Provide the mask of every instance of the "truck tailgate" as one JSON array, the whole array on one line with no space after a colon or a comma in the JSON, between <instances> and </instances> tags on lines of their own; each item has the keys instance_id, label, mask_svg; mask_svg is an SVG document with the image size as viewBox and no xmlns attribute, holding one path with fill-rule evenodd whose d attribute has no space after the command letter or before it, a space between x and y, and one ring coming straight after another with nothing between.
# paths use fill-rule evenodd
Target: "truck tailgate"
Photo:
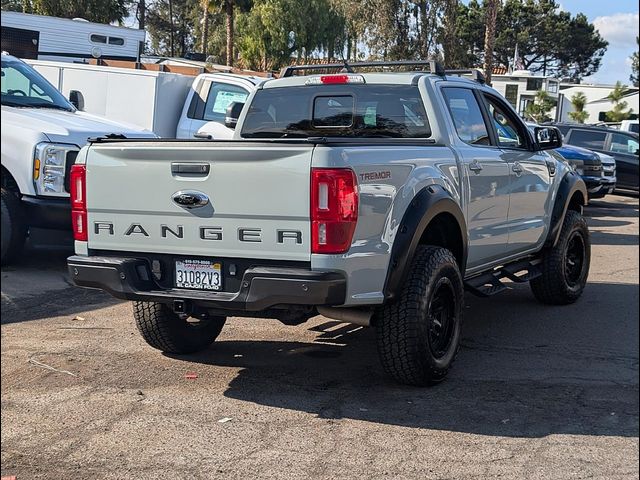
<instances>
[{"instance_id":1,"label":"truck tailgate","mask_svg":"<svg viewBox=\"0 0 640 480\"><path fill-rule=\"evenodd\" d=\"M235 257L310 261L310 174L313 145L245 142L208 142L183 144L178 142L95 143L90 146L86 156L89 248L98 250L137 251L215 257ZM174 199L177 192L198 192L208 197L208 204L195 208L180 206Z\"/></svg>"}]
</instances>

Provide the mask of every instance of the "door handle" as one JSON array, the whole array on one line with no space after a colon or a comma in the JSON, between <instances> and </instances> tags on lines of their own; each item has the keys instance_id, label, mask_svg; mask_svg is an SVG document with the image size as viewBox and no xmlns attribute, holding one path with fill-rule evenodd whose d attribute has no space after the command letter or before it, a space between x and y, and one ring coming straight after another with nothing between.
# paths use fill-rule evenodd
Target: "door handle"
<instances>
[{"instance_id":1,"label":"door handle","mask_svg":"<svg viewBox=\"0 0 640 480\"><path fill-rule=\"evenodd\" d=\"M468 166L469 170L470 170L477 174L483 169L483 167L480 162L476 159L474 159Z\"/></svg>"},{"instance_id":2,"label":"door handle","mask_svg":"<svg viewBox=\"0 0 640 480\"><path fill-rule=\"evenodd\" d=\"M171 171L172 175L181 175L187 174L194 175L205 176L209 175L210 169L210 164L206 163L177 162L172 162L171 167Z\"/></svg>"},{"instance_id":3,"label":"door handle","mask_svg":"<svg viewBox=\"0 0 640 480\"><path fill-rule=\"evenodd\" d=\"M523 169L520 163L519 162L515 162L512 166L512 170L515 174L516 172L516 176L520 176L522 174L523 170Z\"/></svg>"}]
</instances>

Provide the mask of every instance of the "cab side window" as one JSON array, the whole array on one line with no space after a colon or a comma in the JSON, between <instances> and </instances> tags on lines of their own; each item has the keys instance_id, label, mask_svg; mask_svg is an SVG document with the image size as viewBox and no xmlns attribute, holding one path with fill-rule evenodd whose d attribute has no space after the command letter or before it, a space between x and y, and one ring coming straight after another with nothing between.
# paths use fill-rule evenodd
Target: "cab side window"
<instances>
[{"instance_id":1,"label":"cab side window","mask_svg":"<svg viewBox=\"0 0 640 480\"><path fill-rule=\"evenodd\" d=\"M569 144L589 149L598 150L603 150L606 137L606 132L593 131L580 129L572 129L569 138Z\"/></svg>"},{"instance_id":2,"label":"cab side window","mask_svg":"<svg viewBox=\"0 0 640 480\"><path fill-rule=\"evenodd\" d=\"M244 103L249 94L245 89L233 85L218 83L214 83L210 88L204 110L203 120L211 121L215 121L223 124L227 108L232 102Z\"/></svg>"},{"instance_id":3,"label":"cab side window","mask_svg":"<svg viewBox=\"0 0 640 480\"><path fill-rule=\"evenodd\" d=\"M463 142L473 145L490 145L491 143L487 127L484 120L479 104L472 90L467 88L450 87L446 87L442 89L445 100L458 135Z\"/></svg>"},{"instance_id":4,"label":"cab side window","mask_svg":"<svg viewBox=\"0 0 640 480\"><path fill-rule=\"evenodd\" d=\"M248 91L241 87L224 83L213 82L209 80L205 80L200 82L196 87L187 112L187 117L196 120L213 121L224 124L226 109L232 102L244 103L249 95Z\"/></svg>"},{"instance_id":5,"label":"cab side window","mask_svg":"<svg viewBox=\"0 0 640 480\"><path fill-rule=\"evenodd\" d=\"M483 94L488 112L496 132L498 145L501 147L527 149L526 135L522 123L515 119L513 113L508 111L506 107L497 99L487 94Z\"/></svg>"},{"instance_id":6,"label":"cab side window","mask_svg":"<svg viewBox=\"0 0 640 480\"><path fill-rule=\"evenodd\" d=\"M616 153L634 154L638 155L639 144L638 140L631 137L623 134L613 133L611 136L611 142L609 147L609 151Z\"/></svg>"}]
</instances>

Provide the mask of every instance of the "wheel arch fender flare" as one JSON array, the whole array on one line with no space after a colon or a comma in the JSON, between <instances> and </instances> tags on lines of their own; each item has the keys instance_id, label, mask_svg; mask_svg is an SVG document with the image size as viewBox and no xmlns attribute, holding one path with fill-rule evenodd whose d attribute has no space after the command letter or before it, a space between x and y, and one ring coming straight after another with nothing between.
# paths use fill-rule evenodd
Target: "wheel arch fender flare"
<instances>
[{"instance_id":1,"label":"wheel arch fender flare","mask_svg":"<svg viewBox=\"0 0 640 480\"><path fill-rule=\"evenodd\" d=\"M412 260L423 236L432 222L438 215L445 214L454 219L459 233L459 252L454 252L461 272L463 276L466 265L468 245L468 237L465 218L460 206L452 197L449 192L439 185L429 185L416 194L403 215L402 220L398 227L391 251L389 266L387 271L384 289L385 300L396 297L409 272Z\"/></svg>"},{"instance_id":2,"label":"wheel arch fender flare","mask_svg":"<svg viewBox=\"0 0 640 480\"><path fill-rule=\"evenodd\" d=\"M558 241L567 210L571 209L582 213L582 208L588 204L588 192L585 183L579 175L572 171L568 171L564 176L560 182L551 214L549 233L544 247L553 247Z\"/></svg>"}]
</instances>

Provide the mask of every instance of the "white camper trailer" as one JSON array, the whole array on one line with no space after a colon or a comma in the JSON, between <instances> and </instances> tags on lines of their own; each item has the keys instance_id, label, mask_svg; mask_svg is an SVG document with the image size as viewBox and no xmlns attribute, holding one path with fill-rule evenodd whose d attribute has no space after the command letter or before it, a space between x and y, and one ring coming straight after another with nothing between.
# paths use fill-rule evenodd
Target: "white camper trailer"
<instances>
[{"instance_id":1,"label":"white camper trailer","mask_svg":"<svg viewBox=\"0 0 640 480\"><path fill-rule=\"evenodd\" d=\"M25 59L32 59L75 62L85 62L90 58L99 58L107 60L121 60L138 61L141 48L145 40L145 32L142 30L90 22L82 19L69 19L20 13L21 12L1 11L1 48L14 56Z\"/></svg>"}]
</instances>

